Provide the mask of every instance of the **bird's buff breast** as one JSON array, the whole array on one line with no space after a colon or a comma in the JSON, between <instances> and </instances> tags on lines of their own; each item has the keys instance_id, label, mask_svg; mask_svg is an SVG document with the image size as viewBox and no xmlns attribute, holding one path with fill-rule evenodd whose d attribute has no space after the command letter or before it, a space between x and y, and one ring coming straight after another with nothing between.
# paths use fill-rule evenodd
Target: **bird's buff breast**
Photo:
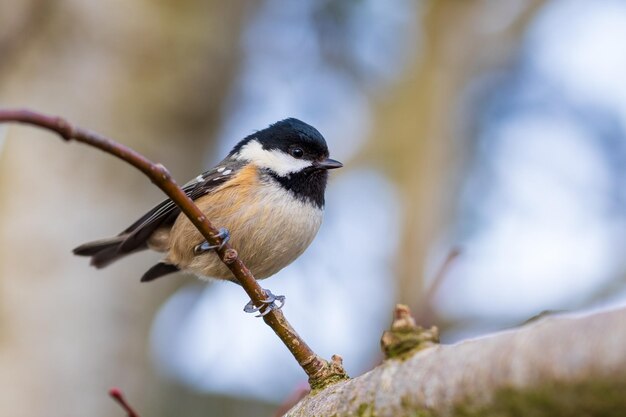
<instances>
[{"instance_id":1,"label":"bird's buff breast","mask_svg":"<svg viewBox=\"0 0 626 417\"><path fill-rule=\"evenodd\" d=\"M233 180L214 192L196 200L196 203L216 228L225 227L231 232L230 244L237 250L240 257L257 279L264 279L274 274L295 260L311 243L320 227L322 219L322 210L310 204L306 204L295 197L272 181L259 179L256 174L256 170L248 169L253 172L239 174L239 181ZM193 249L205 240L186 217L180 216L176 221L169 236L169 249L167 260L183 269L205 277L233 280L232 274L213 251L195 255ZM252 181L244 175L251 175Z\"/></svg>"}]
</instances>

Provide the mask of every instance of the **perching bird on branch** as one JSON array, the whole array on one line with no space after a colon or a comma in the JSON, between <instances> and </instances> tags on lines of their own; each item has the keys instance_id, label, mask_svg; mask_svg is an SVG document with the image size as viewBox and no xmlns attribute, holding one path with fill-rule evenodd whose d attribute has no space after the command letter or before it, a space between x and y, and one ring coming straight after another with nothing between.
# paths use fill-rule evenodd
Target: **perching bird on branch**
<instances>
[{"instance_id":1,"label":"perching bird on branch","mask_svg":"<svg viewBox=\"0 0 626 417\"><path fill-rule=\"evenodd\" d=\"M213 224L221 226L220 235L222 242L229 240L243 261L258 279L267 278L291 263L309 246L321 225L328 170L342 167L340 162L328 158L329 152L323 136L313 127L299 120L291 118L276 123L243 139L233 149L215 168L205 172L183 186L183 190L196 204ZM173 202L168 199L157 205L116 237L86 243L74 249L74 254L91 257L91 264L100 269L127 255L147 249L165 253L164 259L148 270L140 280L146 282L180 270L190 272L199 276L236 281L228 269L194 226ZM285 298L269 294L268 303ZM246 309L255 310L254 306L249 304Z\"/></svg>"}]
</instances>

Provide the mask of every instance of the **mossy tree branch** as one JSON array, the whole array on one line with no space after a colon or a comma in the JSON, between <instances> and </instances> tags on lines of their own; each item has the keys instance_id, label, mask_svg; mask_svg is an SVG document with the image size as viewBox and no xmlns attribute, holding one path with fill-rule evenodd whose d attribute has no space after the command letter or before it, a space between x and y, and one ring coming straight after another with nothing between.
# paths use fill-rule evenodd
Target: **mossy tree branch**
<instances>
[{"instance_id":1,"label":"mossy tree branch","mask_svg":"<svg viewBox=\"0 0 626 417\"><path fill-rule=\"evenodd\" d=\"M76 141L102 150L130 164L141 171L175 203L211 245L219 245L221 242L218 236L218 231L195 204L176 183L166 168L162 165L151 161L135 151L104 136L73 125L62 118L46 115L28 110L0 110L0 122L12 122L28 124L55 132L67 141ZM266 324L271 327L293 355L308 376L311 387L322 387L331 382L346 378L340 359L334 358L332 362L328 362L318 356L294 330L280 310L273 310L263 317ZM254 277L238 256L237 252L229 244L225 244L217 252L220 258L227 266L256 306L262 306L262 302L267 296Z\"/></svg>"},{"instance_id":2,"label":"mossy tree branch","mask_svg":"<svg viewBox=\"0 0 626 417\"><path fill-rule=\"evenodd\" d=\"M549 316L516 329L450 345L432 345L437 332L419 329L399 311L390 332L399 332L400 337L384 339L398 341L398 347L406 343L411 327L417 343L410 352L401 352L366 374L334 385L306 397L285 415L289 417L316 416L421 416L462 416L466 417L515 416L622 416L626 411L626 349L626 307L617 310L581 315Z\"/></svg>"}]
</instances>

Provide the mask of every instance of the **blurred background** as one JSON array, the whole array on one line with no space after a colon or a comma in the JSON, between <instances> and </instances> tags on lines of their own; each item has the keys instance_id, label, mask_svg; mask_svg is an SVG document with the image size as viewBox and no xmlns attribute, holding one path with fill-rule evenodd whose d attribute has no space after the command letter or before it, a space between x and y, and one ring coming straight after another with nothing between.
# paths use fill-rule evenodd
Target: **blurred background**
<instances>
[{"instance_id":1,"label":"blurred background","mask_svg":"<svg viewBox=\"0 0 626 417\"><path fill-rule=\"evenodd\" d=\"M156 1L8 0L0 1L0 107L26 107L55 114L116 139L167 165L181 184L221 159L239 139L282 118L295 116L317 127L328 141L332 156L347 166L331 174L325 222L315 242L299 260L262 284L288 298L284 313L308 343L323 357L340 354L353 377L378 364L380 332L389 325L394 302L409 304L423 325L439 325L445 343L515 326L542 312L603 308L626 304L626 264L622 253L626 234L626 2L619 0L311 0ZM29 128L0 126L0 403L5 416L123 416L106 394L108 387L120 386L143 416L269 416L307 381L303 372L267 325L241 311L248 297L231 283L205 284L182 274L148 284L139 284L140 275L159 258L154 254L136 255L99 272L89 267L86 259L73 257L70 250L83 242L115 234L164 197L133 168L84 145L65 144L49 133Z\"/></svg>"}]
</instances>

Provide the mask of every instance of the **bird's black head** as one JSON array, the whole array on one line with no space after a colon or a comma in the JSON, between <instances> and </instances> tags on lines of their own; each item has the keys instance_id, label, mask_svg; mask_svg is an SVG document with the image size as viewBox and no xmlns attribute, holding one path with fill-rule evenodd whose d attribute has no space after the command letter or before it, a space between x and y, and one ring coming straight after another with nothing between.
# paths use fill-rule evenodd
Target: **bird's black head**
<instances>
[{"instance_id":1,"label":"bird's black head","mask_svg":"<svg viewBox=\"0 0 626 417\"><path fill-rule=\"evenodd\" d=\"M329 153L326 142L324 138L317 129L295 118L290 118L278 122L263 130L258 132L254 136L261 144L264 150L278 150L291 155L299 159L317 160L327 158Z\"/></svg>"},{"instance_id":2,"label":"bird's black head","mask_svg":"<svg viewBox=\"0 0 626 417\"><path fill-rule=\"evenodd\" d=\"M237 144L229 156L255 164L268 175L278 181L281 185L299 198L313 202L319 206L323 206L324 200L323 196L327 179L327 170L341 167L342 163L328 158L329 154L325 139L317 129L295 118L290 118L275 123L270 126L247 137Z\"/></svg>"}]
</instances>

